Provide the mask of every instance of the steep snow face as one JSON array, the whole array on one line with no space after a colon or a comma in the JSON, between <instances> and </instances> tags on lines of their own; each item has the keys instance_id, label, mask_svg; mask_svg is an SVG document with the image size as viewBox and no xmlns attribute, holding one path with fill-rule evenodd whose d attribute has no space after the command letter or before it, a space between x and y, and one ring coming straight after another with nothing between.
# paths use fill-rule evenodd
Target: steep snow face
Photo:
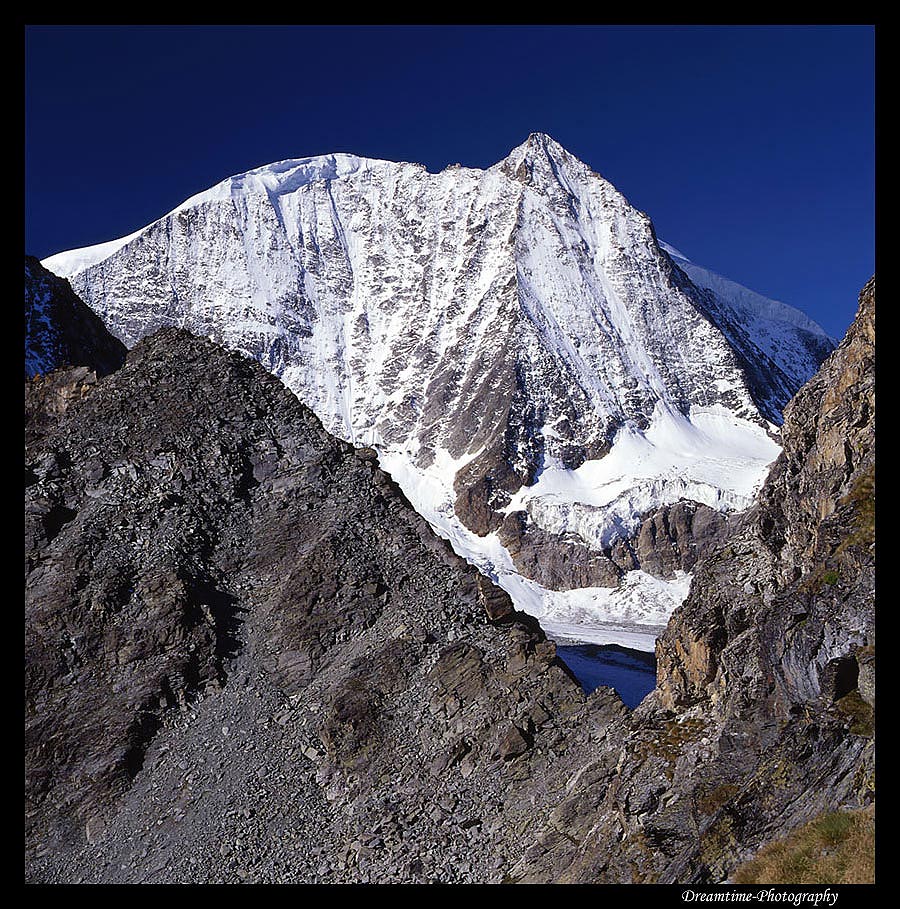
<instances>
[{"instance_id":1,"label":"steep snow face","mask_svg":"<svg viewBox=\"0 0 900 909\"><path fill-rule=\"evenodd\" d=\"M123 240L53 256L43 264L64 276L127 345L162 326L175 323L260 360L319 415L328 430L357 445L374 445L411 499L445 536L464 535L466 554L505 582L520 606L545 615L551 592L527 591L493 532L511 507L523 507L539 525L577 535L591 548L634 525L640 511L687 496L724 508L743 507L778 450L766 434L780 418L780 408L818 365L788 357L782 368L778 344L756 346L752 334L774 323L785 338L807 329L750 300L742 311L692 283L657 242L650 220L608 183L547 136L534 134L504 160L484 171L452 166L434 175L421 166L340 155L286 161L236 176L188 200L164 218ZM594 596L595 612L594 623L609 612L609 596ZM647 455L637 471L631 454L639 448ZM683 470L702 449L702 466ZM582 603L565 615L591 615Z\"/></svg>"},{"instance_id":2,"label":"steep snow face","mask_svg":"<svg viewBox=\"0 0 900 909\"><path fill-rule=\"evenodd\" d=\"M535 408L532 436L548 427L541 444L552 457L572 442L603 447L613 432L629 419L643 424L659 399L676 408L721 402L750 420L759 416L735 355L722 335L671 280L671 267L655 243L650 222L607 183L545 136L535 136L488 172L453 167L433 176L420 166L336 155L281 163L226 180L127 240L49 258L46 267L63 275L128 345L163 324L176 322L259 358L320 414L329 430L356 442L414 442L427 452L445 446L455 458L493 437L515 390Z\"/></svg>"}]
</instances>

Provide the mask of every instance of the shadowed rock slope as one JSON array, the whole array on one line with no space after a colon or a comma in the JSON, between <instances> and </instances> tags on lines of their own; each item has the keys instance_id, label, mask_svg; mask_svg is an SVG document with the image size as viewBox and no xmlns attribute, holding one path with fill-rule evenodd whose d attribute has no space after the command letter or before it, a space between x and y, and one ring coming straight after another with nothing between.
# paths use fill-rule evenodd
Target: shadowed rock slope
<instances>
[{"instance_id":1,"label":"shadowed rock slope","mask_svg":"<svg viewBox=\"0 0 900 909\"><path fill-rule=\"evenodd\" d=\"M25 376L45 375L60 366L84 366L100 375L106 375L119 367L124 362L126 351L125 345L111 334L102 321L73 291L68 281L45 269L35 257L25 256Z\"/></svg>"},{"instance_id":2,"label":"shadowed rock slope","mask_svg":"<svg viewBox=\"0 0 900 909\"><path fill-rule=\"evenodd\" d=\"M533 806L553 799L553 783L534 789L563 755L562 742L590 740L591 730L578 720L586 700L534 623L435 536L368 452L327 436L316 417L258 364L171 328L137 344L121 371L85 387L79 370L60 371L51 382L29 383L26 491L26 728L28 877L33 880L176 881L490 880L499 878L512 861L513 840L527 837ZM53 409L68 381L82 389L63 412ZM608 690L599 697L613 714L625 709Z\"/></svg>"}]
</instances>

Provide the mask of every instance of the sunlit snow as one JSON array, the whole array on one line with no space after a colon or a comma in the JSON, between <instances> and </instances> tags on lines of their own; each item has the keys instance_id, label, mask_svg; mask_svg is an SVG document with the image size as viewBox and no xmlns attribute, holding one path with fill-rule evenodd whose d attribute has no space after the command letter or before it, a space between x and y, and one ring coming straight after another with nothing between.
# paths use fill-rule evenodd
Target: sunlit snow
<instances>
[{"instance_id":1,"label":"sunlit snow","mask_svg":"<svg viewBox=\"0 0 900 909\"><path fill-rule=\"evenodd\" d=\"M722 280L702 277L680 252L657 241L651 222L611 185L547 136L536 134L488 170L450 167L434 175L420 165L337 154L283 161L223 180L152 224L120 240L51 256L43 264L64 277L127 345L165 325L178 325L256 358L316 413L327 430L357 445L373 445L414 505L455 548L509 591L517 606L540 617L545 626L581 640L643 641L645 647L686 593L687 576L665 583L636 571L616 590L549 591L520 576L496 536L477 537L454 515L456 472L505 431L507 415L527 407L530 423L509 459L521 468L529 444L543 458L536 484L521 489L506 510L524 509L536 525L550 532L571 533L596 550L635 530L642 514L685 498L725 511L745 508L779 450L766 421L789 397L783 375L761 394L752 390L727 331L740 331L746 357L764 352L797 387L815 371L815 325L799 312ZM568 471L562 464L573 449L602 450L618 426L610 454ZM674 279L669 257L722 299ZM716 306L728 315L728 330L715 321Z\"/></svg>"},{"instance_id":2,"label":"sunlit snow","mask_svg":"<svg viewBox=\"0 0 900 909\"><path fill-rule=\"evenodd\" d=\"M558 462L547 465L534 485L520 489L505 511L527 510L537 526L554 533L574 533L598 550L611 545L615 540L632 536L644 514L661 506L688 499L722 511L740 510L748 506L781 449L759 425L739 418L719 407L692 408L688 418L660 404L655 410L649 428L642 432L628 425L619 431L609 455L601 459L587 461L576 470L567 470Z\"/></svg>"}]
</instances>

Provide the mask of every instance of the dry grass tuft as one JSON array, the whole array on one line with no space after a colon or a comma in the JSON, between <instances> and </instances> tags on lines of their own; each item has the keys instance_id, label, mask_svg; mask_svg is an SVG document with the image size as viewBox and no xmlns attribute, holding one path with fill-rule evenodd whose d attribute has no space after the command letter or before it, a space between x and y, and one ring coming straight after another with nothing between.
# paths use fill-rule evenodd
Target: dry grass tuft
<instances>
[{"instance_id":1,"label":"dry grass tuft","mask_svg":"<svg viewBox=\"0 0 900 909\"><path fill-rule=\"evenodd\" d=\"M874 736L874 711L871 705L863 700L858 690L855 689L836 702L837 709L851 720L849 730L852 734L869 737Z\"/></svg>"},{"instance_id":2,"label":"dry grass tuft","mask_svg":"<svg viewBox=\"0 0 900 909\"><path fill-rule=\"evenodd\" d=\"M731 877L738 884L852 884L875 883L874 805L864 810L833 812L823 814L796 830L783 840L772 842L763 847L754 859L738 867Z\"/></svg>"}]
</instances>

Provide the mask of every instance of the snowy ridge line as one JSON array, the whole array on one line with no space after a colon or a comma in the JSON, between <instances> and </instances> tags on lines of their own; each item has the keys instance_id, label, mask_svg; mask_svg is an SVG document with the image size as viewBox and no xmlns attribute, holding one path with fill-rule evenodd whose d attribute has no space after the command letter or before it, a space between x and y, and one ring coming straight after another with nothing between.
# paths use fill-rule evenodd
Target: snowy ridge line
<instances>
[{"instance_id":1,"label":"snowy ridge line","mask_svg":"<svg viewBox=\"0 0 900 909\"><path fill-rule=\"evenodd\" d=\"M788 323L818 336L836 343L820 326L799 309L779 301L767 297L695 263L679 251L664 241L659 241L660 247L669 254L697 285L720 293L746 312L759 314Z\"/></svg>"},{"instance_id":2,"label":"snowy ridge line","mask_svg":"<svg viewBox=\"0 0 900 909\"><path fill-rule=\"evenodd\" d=\"M42 260L44 267L58 275L71 278L87 268L104 260L154 226L176 214L210 202L222 201L241 196L245 183L255 179L272 199L284 193L289 193L314 180L333 180L373 163L389 163L348 154L336 153L297 159L288 159L259 167L238 175L228 177L208 189L189 197L160 219L124 237L103 243L61 252Z\"/></svg>"}]
</instances>

